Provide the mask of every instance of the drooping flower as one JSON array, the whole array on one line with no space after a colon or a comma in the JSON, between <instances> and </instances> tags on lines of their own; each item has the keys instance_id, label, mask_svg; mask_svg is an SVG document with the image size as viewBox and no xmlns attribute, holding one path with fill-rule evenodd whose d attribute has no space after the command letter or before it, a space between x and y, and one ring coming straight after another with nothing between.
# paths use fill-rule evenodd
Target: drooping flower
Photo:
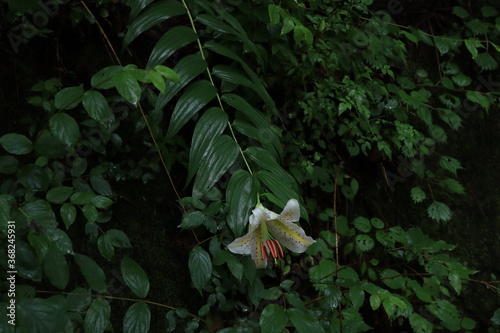
<instances>
[{"instance_id":1,"label":"drooping flower","mask_svg":"<svg viewBox=\"0 0 500 333\"><path fill-rule=\"evenodd\" d=\"M249 219L249 230L247 234L234 240L228 247L231 252L239 254L250 254L255 263L257 268L265 268L267 263L284 257L282 246L295 253L303 253L309 246L315 242L312 238L306 235L304 230L295 223L300 220L300 208L297 199L291 199L287 203L283 211L279 215L269 210L259 203L253 211Z\"/></svg>"}]
</instances>

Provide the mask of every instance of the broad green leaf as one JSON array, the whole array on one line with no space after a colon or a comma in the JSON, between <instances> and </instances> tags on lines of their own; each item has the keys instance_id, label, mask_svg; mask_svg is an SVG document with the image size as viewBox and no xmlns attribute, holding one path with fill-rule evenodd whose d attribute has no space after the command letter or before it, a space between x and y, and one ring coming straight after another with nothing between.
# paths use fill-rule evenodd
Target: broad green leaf
<instances>
[{"instance_id":1,"label":"broad green leaf","mask_svg":"<svg viewBox=\"0 0 500 333\"><path fill-rule=\"evenodd\" d=\"M74 205L72 204L63 204L60 209L60 214L63 221L67 230L73 224L76 218L76 209Z\"/></svg>"},{"instance_id":2,"label":"broad green leaf","mask_svg":"<svg viewBox=\"0 0 500 333\"><path fill-rule=\"evenodd\" d=\"M52 228L45 231L45 234L49 240L52 244L51 247L60 251L63 255L69 254L73 254L73 245L71 240L69 236L66 232L61 229L57 228Z\"/></svg>"},{"instance_id":3,"label":"broad green leaf","mask_svg":"<svg viewBox=\"0 0 500 333\"><path fill-rule=\"evenodd\" d=\"M266 170L262 170L256 173L256 175L261 182L275 195L279 202L273 202L283 208L290 198L294 198L300 201L300 197L297 192L290 187L286 180L280 178L276 175ZM309 220L307 211L302 204L300 207L301 217L307 221Z\"/></svg>"},{"instance_id":4,"label":"broad green leaf","mask_svg":"<svg viewBox=\"0 0 500 333\"><path fill-rule=\"evenodd\" d=\"M79 85L81 86L63 88L55 95L54 100L55 107L59 110L68 110L73 108L77 106L81 101L84 94L83 85Z\"/></svg>"},{"instance_id":5,"label":"broad green leaf","mask_svg":"<svg viewBox=\"0 0 500 333\"><path fill-rule=\"evenodd\" d=\"M465 19L469 17L469 12L465 9L459 6L454 6L452 10L452 14L453 14L463 19Z\"/></svg>"},{"instance_id":6,"label":"broad green leaf","mask_svg":"<svg viewBox=\"0 0 500 333\"><path fill-rule=\"evenodd\" d=\"M165 93L166 84L165 82L165 78L160 74L154 71L150 71L148 72L150 80L153 84L161 93Z\"/></svg>"},{"instance_id":7,"label":"broad green leaf","mask_svg":"<svg viewBox=\"0 0 500 333\"><path fill-rule=\"evenodd\" d=\"M276 157L267 150L259 147L250 146L245 150L245 154L260 167L265 170L267 170L276 175L282 179L286 179L288 184L298 192L297 184L294 178L280 166L276 159Z\"/></svg>"},{"instance_id":8,"label":"broad green leaf","mask_svg":"<svg viewBox=\"0 0 500 333\"><path fill-rule=\"evenodd\" d=\"M409 317L410 324L414 332L425 333L432 333L434 325L428 320L417 313L412 313Z\"/></svg>"},{"instance_id":9,"label":"broad green leaf","mask_svg":"<svg viewBox=\"0 0 500 333\"><path fill-rule=\"evenodd\" d=\"M125 1L125 4L131 7L130 20L132 20L136 17L138 13L144 9L147 6L155 0L134 0L132 1Z\"/></svg>"},{"instance_id":10,"label":"broad green leaf","mask_svg":"<svg viewBox=\"0 0 500 333\"><path fill-rule=\"evenodd\" d=\"M124 232L116 229L109 229L106 234L111 236L112 238L113 245L116 247L123 248L131 248L132 246L128 237Z\"/></svg>"},{"instance_id":11,"label":"broad green leaf","mask_svg":"<svg viewBox=\"0 0 500 333\"><path fill-rule=\"evenodd\" d=\"M48 158L55 158L64 157L68 156L68 147L62 142L53 136L48 130L44 130L40 135L35 143L34 150L39 154Z\"/></svg>"},{"instance_id":12,"label":"broad green leaf","mask_svg":"<svg viewBox=\"0 0 500 333\"><path fill-rule=\"evenodd\" d=\"M172 69L166 66L160 65L158 65L154 67L155 72L156 71L168 80L175 83L180 84L180 78L178 74Z\"/></svg>"},{"instance_id":13,"label":"broad green leaf","mask_svg":"<svg viewBox=\"0 0 500 333\"><path fill-rule=\"evenodd\" d=\"M145 31L161 22L164 22L171 17L185 14L186 10L181 2L170 0L163 0L165 1L160 1L150 6L137 17L130 25L124 38L124 45L127 46L138 36Z\"/></svg>"},{"instance_id":14,"label":"broad green leaf","mask_svg":"<svg viewBox=\"0 0 500 333\"><path fill-rule=\"evenodd\" d=\"M0 145L8 152L12 154L18 155L22 155L30 153L33 149L33 145L31 141L25 136L20 134L12 133L3 135L0 139Z\"/></svg>"},{"instance_id":15,"label":"broad green leaf","mask_svg":"<svg viewBox=\"0 0 500 333\"><path fill-rule=\"evenodd\" d=\"M192 196L195 198L200 198L216 183L235 161L238 155L238 147L235 141L228 136L224 135L215 138L211 151L201 163L193 185Z\"/></svg>"},{"instance_id":16,"label":"broad green leaf","mask_svg":"<svg viewBox=\"0 0 500 333\"><path fill-rule=\"evenodd\" d=\"M230 255L229 255L227 259L227 264L229 269L233 275L239 281L241 281L243 274L244 268L243 264L239 262L236 258L236 256Z\"/></svg>"},{"instance_id":17,"label":"broad green leaf","mask_svg":"<svg viewBox=\"0 0 500 333\"><path fill-rule=\"evenodd\" d=\"M268 304L262 311L260 318L260 327L262 332L271 333L281 333L288 322L288 318L285 309L281 306L277 304Z\"/></svg>"},{"instance_id":18,"label":"broad green leaf","mask_svg":"<svg viewBox=\"0 0 500 333\"><path fill-rule=\"evenodd\" d=\"M84 108L90 117L95 120L103 124L109 121L114 119L114 115L105 97L99 91L95 90L89 90L85 92L82 100L82 104Z\"/></svg>"},{"instance_id":19,"label":"broad green leaf","mask_svg":"<svg viewBox=\"0 0 500 333\"><path fill-rule=\"evenodd\" d=\"M90 182L92 186L93 189L98 193L105 196L109 196L113 195L111 187L108 181L104 179L100 176L95 175L91 175L90 178Z\"/></svg>"},{"instance_id":20,"label":"broad green leaf","mask_svg":"<svg viewBox=\"0 0 500 333\"><path fill-rule=\"evenodd\" d=\"M46 200L53 203L62 203L68 199L71 195L73 192L73 187L62 186L51 189L47 192L46 196Z\"/></svg>"},{"instance_id":21,"label":"broad green leaf","mask_svg":"<svg viewBox=\"0 0 500 333\"><path fill-rule=\"evenodd\" d=\"M427 211L429 216L430 217L435 220L440 221L446 222L450 220L451 220L451 212L449 208L446 204L436 201L435 201L428 207Z\"/></svg>"},{"instance_id":22,"label":"broad green leaf","mask_svg":"<svg viewBox=\"0 0 500 333\"><path fill-rule=\"evenodd\" d=\"M354 308L358 309L364 304L365 296L365 292L360 286L356 285L352 287L351 287L349 291L349 297L351 301Z\"/></svg>"},{"instance_id":23,"label":"broad green leaf","mask_svg":"<svg viewBox=\"0 0 500 333\"><path fill-rule=\"evenodd\" d=\"M141 298L145 298L149 293L150 285L149 280L146 273L139 264L127 256L124 256L121 262L121 272L124 280L127 285L132 291L136 295Z\"/></svg>"},{"instance_id":24,"label":"broad green leaf","mask_svg":"<svg viewBox=\"0 0 500 333\"><path fill-rule=\"evenodd\" d=\"M189 183L201 164L201 161L205 159L207 155L211 150L213 142L224 130L226 128L228 121L228 116L219 108L213 107L204 112L197 122L193 133L191 147L189 154L189 161L188 174L186 183Z\"/></svg>"},{"instance_id":25,"label":"broad green leaf","mask_svg":"<svg viewBox=\"0 0 500 333\"><path fill-rule=\"evenodd\" d=\"M78 125L75 119L67 114L63 113L55 114L49 119L49 127L52 135L68 146L72 146L76 144L80 135L80 130Z\"/></svg>"},{"instance_id":26,"label":"broad green leaf","mask_svg":"<svg viewBox=\"0 0 500 333\"><path fill-rule=\"evenodd\" d=\"M320 323L315 317L308 312L304 312L295 308L291 308L287 310L287 312L290 320L296 329L298 333L309 333L313 332L318 333L325 332L322 325Z\"/></svg>"},{"instance_id":27,"label":"broad green leaf","mask_svg":"<svg viewBox=\"0 0 500 333\"><path fill-rule=\"evenodd\" d=\"M114 88L115 86L113 78L115 74L122 71L124 67L118 66L110 66L102 69L97 73L92 76L91 81L91 87L98 89L107 89Z\"/></svg>"},{"instance_id":28,"label":"broad green leaf","mask_svg":"<svg viewBox=\"0 0 500 333\"><path fill-rule=\"evenodd\" d=\"M96 196L94 193L90 192L77 192L73 194L70 199L71 203L78 205L82 205L89 204L92 199Z\"/></svg>"},{"instance_id":29,"label":"broad green leaf","mask_svg":"<svg viewBox=\"0 0 500 333\"><path fill-rule=\"evenodd\" d=\"M146 68L154 68L159 65L163 64L174 52L183 47L197 40L197 34L192 30L194 29L184 26L177 26L168 30L158 41L154 47L150 55Z\"/></svg>"},{"instance_id":30,"label":"broad green leaf","mask_svg":"<svg viewBox=\"0 0 500 333\"><path fill-rule=\"evenodd\" d=\"M91 204L85 204L82 209L82 213L89 223L93 223L97 220L98 214L96 207Z\"/></svg>"},{"instance_id":31,"label":"broad green leaf","mask_svg":"<svg viewBox=\"0 0 500 333\"><path fill-rule=\"evenodd\" d=\"M229 210L227 217L227 222L235 237L241 236L248 222L248 219L250 215L250 211L254 208L257 202L257 197L259 188L259 184L256 178L244 170L238 170L232 175L226 190L226 199L228 204Z\"/></svg>"},{"instance_id":32,"label":"broad green leaf","mask_svg":"<svg viewBox=\"0 0 500 333\"><path fill-rule=\"evenodd\" d=\"M131 305L128 309L124 317L123 326L123 333L145 333L149 332L150 327L151 313L147 304L142 302L138 302Z\"/></svg>"},{"instance_id":33,"label":"broad green leaf","mask_svg":"<svg viewBox=\"0 0 500 333\"><path fill-rule=\"evenodd\" d=\"M490 53L486 52L482 52L477 55L474 59L478 66L483 70L494 70L498 68L498 62L492 57Z\"/></svg>"},{"instance_id":34,"label":"broad green leaf","mask_svg":"<svg viewBox=\"0 0 500 333\"><path fill-rule=\"evenodd\" d=\"M110 261L114 255L114 247L112 242L112 238L109 234L100 235L97 241L97 246L99 251L103 257Z\"/></svg>"},{"instance_id":35,"label":"broad green leaf","mask_svg":"<svg viewBox=\"0 0 500 333\"><path fill-rule=\"evenodd\" d=\"M142 90L139 84L134 76L128 71L122 71L116 73L113 78L113 81L119 94L126 100L135 106L140 99Z\"/></svg>"},{"instance_id":36,"label":"broad green leaf","mask_svg":"<svg viewBox=\"0 0 500 333\"><path fill-rule=\"evenodd\" d=\"M288 33L294 29L295 25L293 21L292 18L288 17L285 17L283 20L283 25L281 30L281 34L283 35Z\"/></svg>"},{"instance_id":37,"label":"broad green leaf","mask_svg":"<svg viewBox=\"0 0 500 333\"><path fill-rule=\"evenodd\" d=\"M437 317L442 321L442 325L447 329L453 331L458 331L460 328L460 315L456 307L447 300L437 300L430 304L425 307L433 314L433 315Z\"/></svg>"},{"instance_id":38,"label":"broad green leaf","mask_svg":"<svg viewBox=\"0 0 500 333\"><path fill-rule=\"evenodd\" d=\"M367 218L360 216L353 221L355 227L360 231L365 232L369 232L371 229L371 225L370 221Z\"/></svg>"},{"instance_id":39,"label":"broad green leaf","mask_svg":"<svg viewBox=\"0 0 500 333\"><path fill-rule=\"evenodd\" d=\"M278 24L280 21L280 12L279 14L280 9L277 5L273 4L269 4L268 7L268 13L271 25L272 24Z\"/></svg>"},{"instance_id":40,"label":"broad green leaf","mask_svg":"<svg viewBox=\"0 0 500 333\"><path fill-rule=\"evenodd\" d=\"M9 155L4 155L0 156L0 173L7 174L15 173L18 170L19 164L18 160L13 156Z\"/></svg>"},{"instance_id":41,"label":"broad green leaf","mask_svg":"<svg viewBox=\"0 0 500 333\"><path fill-rule=\"evenodd\" d=\"M28 164L20 169L17 173L17 177L19 182L25 187L31 190L36 192L48 189L49 184L49 180L48 175L44 169L40 167L33 164Z\"/></svg>"},{"instance_id":42,"label":"broad green leaf","mask_svg":"<svg viewBox=\"0 0 500 333\"><path fill-rule=\"evenodd\" d=\"M219 77L222 80L234 84L241 85L252 88L256 93L258 89L252 81L248 77L246 74L230 66L224 65L217 65L213 67L212 72L215 76Z\"/></svg>"},{"instance_id":43,"label":"broad green leaf","mask_svg":"<svg viewBox=\"0 0 500 333\"><path fill-rule=\"evenodd\" d=\"M209 254L205 250L198 246L195 246L191 251L189 257L188 264L192 280L195 287L196 288L201 291L208 281L212 273L212 265Z\"/></svg>"},{"instance_id":44,"label":"broad green leaf","mask_svg":"<svg viewBox=\"0 0 500 333\"><path fill-rule=\"evenodd\" d=\"M465 191L463 187L457 180L449 178L447 178L438 183L440 184L439 185L451 193L461 194L465 194Z\"/></svg>"},{"instance_id":45,"label":"broad green leaf","mask_svg":"<svg viewBox=\"0 0 500 333\"><path fill-rule=\"evenodd\" d=\"M103 196L99 195L94 197L93 197L90 202L91 204L97 208L102 209L106 208L112 204L113 202L110 198Z\"/></svg>"},{"instance_id":46,"label":"broad green leaf","mask_svg":"<svg viewBox=\"0 0 500 333\"><path fill-rule=\"evenodd\" d=\"M265 103L269 111L277 113L276 106L273 100L260 80L259 76L247 65L247 63L231 50L220 44L218 44L212 41L208 41L210 42L205 43L204 47L214 52L229 58L240 63L240 64L248 76L252 81L257 89L256 92Z\"/></svg>"},{"instance_id":47,"label":"broad green leaf","mask_svg":"<svg viewBox=\"0 0 500 333\"><path fill-rule=\"evenodd\" d=\"M260 131L258 139L263 144L267 144L271 143L275 150L277 159L281 160L283 153L281 144L276 133L272 128L267 120L244 99L238 95L232 94L225 94L221 97L223 101L244 114Z\"/></svg>"},{"instance_id":48,"label":"broad green leaf","mask_svg":"<svg viewBox=\"0 0 500 333\"><path fill-rule=\"evenodd\" d=\"M451 271L448 275L448 279L451 285L458 295L460 295L462 288L462 282L458 273L453 271Z\"/></svg>"},{"instance_id":49,"label":"broad green leaf","mask_svg":"<svg viewBox=\"0 0 500 333\"><path fill-rule=\"evenodd\" d=\"M189 85L180 97L174 109L169 125L166 137L171 138L202 108L216 96L217 91L208 80L200 80Z\"/></svg>"},{"instance_id":50,"label":"broad green leaf","mask_svg":"<svg viewBox=\"0 0 500 333\"><path fill-rule=\"evenodd\" d=\"M87 310L92 301L92 296L91 298L92 293L91 289L77 287L70 292L67 296L68 311L82 312Z\"/></svg>"},{"instance_id":51,"label":"broad green leaf","mask_svg":"<svg viewBox=\"0 0 500 333\"><path fill-rule=\"evenodd\" d=\"M51 206L47 201L43 200L37 200L37 201L29 203L22 207L23 213L38 226L47 229L55 228L57 224L54 213Z\"/></svg>"},{"instance_id":52,"label":"broad green leaf","mask_svg":"<svg viewBox=\"0 0 500 333\"><path fill-rule=\"evenodd\" d=\"M207 14L201 14L197 16L197 21L201 22L204 25L216 31L232 35L239 36L238 32L230 26L214 16Z\"/></svg>"},{"instance_id":53,"label":"broad green leaf","mask_svg":"<svg viewBox=\"0 0 500 333\"><path fill-rule=\"evenodd\" d=\"M105 281L105 274L101 267L92 259L84 255L79 254L75 254L74 258L81 271L84 276L86 281L91 288L97 292L102 293L106 292L107 288L107 285Z\"/></svg>"},{"instance_id":54,"label":"broad green leaf","mask_svg":"<svg viewBox=\"0 0 500 333\"><path fill-rule=\"evenodd\" d=\"M453 82L459 86L461 87L465 87L471 84L472 81L470 77L465 75L461 73L458 74L452 77Z\"/></svg>"},{"instance_id":55,"label":"broad green leaf","mask_svg":"<svg viewBox=\"0 0 500 333\"><path fill-rule=\"evenodd\" d=\"M174 68L174 71L178 74L180 78L181 84L178 84L171 81L167 81L166 84L165 94L159 94L155 107L155 113L161 116L163 115L163 109L168 102L182 89L197 76L206 70L207 64L203 59L200 54L193 54L185 57L180 60Z\"/></svg>"},{"instance_id":56,"label":"broad green leaf","mask_svg":"<svg viewBox=\"0 0 500 333\"><path fill-rule=\"evenodd\" d=\"M65 256L57 251L50 248L44 259L43 265L44 267L44 272L47 277L52 285L62 290L65 289L69 281L69 267L66 260Z\"/></svg>"},{"instance_id":57,"label":"broad green leaf","mask_svg":"<svg viewBox=\"0 0 500 333\"><path fill-rule=\"evenodd\" d=\"M16 327L15 331L18 333L45 332L64 332L66 324L69 319L65 310L60 304L53 302L49 299L37 298L24 298L18 300L16 304Z\"/></svg>"},{"instance_id":58,"label":"broad green leaf","mask_svg":"<svg viewBox=\"0 0 500 333\"><path fill-rule=\"evenodd\" d=\"M372 310L376 310L380 307L381 303L381 297L376 294L372 294L370 297L370 304L372 308Z\"/></svg>"},{"instance_id":59,"label":"broad green leaf","mask_svg":"<svg viewBox=\"0 0 500 333\"><path fill-rule=\"evenodd\" d=\"M490 320L491 320L491 322L495 325L499 325L500 327L500 308L496 309L493 315Z\"/></svg>"},{"instance_id":60,"label":"broad green leaf","mask_svg":"<svg viewBox=\"0 0 500 333\"><path fill-rule=\"evenodd\" d=\"M99 333L103 333L108 325L110 317L111 310L109 302L103 298L96 298L91 304L88 309L83 323L84 331L86 332Z\"/></svg>"},{"instance_id":61,"label":"broad green leaf","mask_svg":"<svg viewBox=\"0 0 500 333\"><path fill-rule=\"evenodd\" d=\"M205 216L202 212L198 211L192 211L194 212L190 212L184 216L180 225L179 224L179 228L186 229L193 229L198 227L203 224L204 220L205 220Z\"/></svg>"}]
</instances>

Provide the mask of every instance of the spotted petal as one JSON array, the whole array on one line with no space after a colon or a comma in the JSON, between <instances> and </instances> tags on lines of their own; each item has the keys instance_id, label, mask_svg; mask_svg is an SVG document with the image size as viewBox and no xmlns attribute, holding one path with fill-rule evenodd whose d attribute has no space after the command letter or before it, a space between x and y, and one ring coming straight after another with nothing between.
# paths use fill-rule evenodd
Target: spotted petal
<instances>
[{"instance_id":1,"label":"spotted petal","mask_svg":"<svg viewBox=\"0 0 500 333\"><path fill-rule=\"evenodd\" d=\"M295 199L290 199L287 203L281 214L276 218L283 221L295 222L299 221L300 217L300 207L298 201Z\"/></svg>"},{"instance_id":2,"label":"spotted petal","mask_svg":"<svg viewBox=\"0 0 500 333\"><path fill-rule=\"evenodd\" d=\"M245 235L236 239L228 245L228 249L232 252L238 254L250 254L256 265L256 268L265 268L267 265L267 260L264 259L264 254L262 251L263 249L261 245L262 241L262 229L259 227L254 228L250 227L251 230Z\"/></svg>"},{"instance_id":3,"label":"spotted petal","mask_svg":"<svg viewBox=\"0 0 500 333\"><path fill-rule=\"evenodd\" d=\"M291 251L297 253L301 253L305 252L308 247L316 241L305 234L305 231L301 227L294 223L284 220L280 220L276 219L274 220L270 220L266 222L267 227L271 235L275 238L284 246Z\"/></svg>"}]
</instances>

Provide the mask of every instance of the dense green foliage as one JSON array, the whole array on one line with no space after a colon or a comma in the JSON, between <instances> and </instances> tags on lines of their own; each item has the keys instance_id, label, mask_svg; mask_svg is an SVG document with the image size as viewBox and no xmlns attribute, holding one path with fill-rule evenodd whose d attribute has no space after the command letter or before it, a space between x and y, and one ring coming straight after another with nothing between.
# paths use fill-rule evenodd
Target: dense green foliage
<instances>
[{"instance_id":1,"label":"dense green foliage","mask_svg":"<svg viewBox=\"0 0 500 333\"><path fill-rule=\"evenodd\" d=\"M7 271L16 270L16 330L4 314L0 322L1 332L146 332L150 329L184 332L352 332L405 330L414 332L500 330L500 309L489 309L488 322L481 322L455 303L467 283L481 283L500 296L497 284L473 279L474 271L450 253L456 246L423 233L423 219L444 225L454 218L449 202L466 192L457 177L463 164L444 149L449 137L458 135L472 113L498 112L497 69L500 58L500 14L488 3L450 6L442 16L432 4L422 13L397 1L374 3L370 0L334 1L283 1L127 0L119 4L103 0L94 3L62 1L39 2L4 0L8 42L15 55L36 38L51 38L50 21L61 15L60 22L96 30L109 54L108 63L94 66L90 77L31 78L30 111L21 114L0 138L0 224L2 249L15 244L15 263L9 251L2 252L2 309L9 305ZM193 294L202 299L197 309L158 304L149 289L164 282L151 279L134 247L148 254L148 244L135 244L114 219L113 206L123 198L116 194L116 186L138 180L149 186L165 188L182 211L182 219L165 217L164 223L174 223L183 233L192 232L185 264L190 274ZM246 232L250 213L259 201L279 212L292 197L301 203L301 226L317 240L304 254L287 253L272 267L257 270L251 258L229 252L226 245ZM416 224L398 220L398 214L386 215L369 203L372 197L390 198L388 194L408 197L408 209L416 212ZM116 20L115 14L127 23L110 38L99 22ZM127 301L123 317L116 319L112 300ZM127 286L126 294L113 292L111 273ZM162 317L151 316L151 307L162 307ZM150 220L136 221L138 233Z\"/></svg>"}]
</instances>

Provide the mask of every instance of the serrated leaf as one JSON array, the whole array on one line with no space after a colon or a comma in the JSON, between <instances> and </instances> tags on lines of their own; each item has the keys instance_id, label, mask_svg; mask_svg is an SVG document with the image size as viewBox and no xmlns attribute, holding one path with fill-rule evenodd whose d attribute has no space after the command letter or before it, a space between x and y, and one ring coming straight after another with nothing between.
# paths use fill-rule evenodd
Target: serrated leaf
<instances>
[{"instance_id":1,"label":"serrated leaf","mask_svg":"<svg viewBox=\"0 0 500 333\"><path fill-rule=\"evenodd\" d=\"M136 105L140 98L142 91L140 86L133 74L128 71L124 70L116 73L113 78L114 85L115 85L118 92L121 96L131 104Z\"/></svg>"},{"instance_id":2,"label":"serrated leaf","mask_svg":"<svg viewBox=\"0 0 500 333\"><path fill-rule=\"evenodd\" d=\"M84 255L79 254L75 254L74 258L81 271L84 276L86 281L91 288L97 292L101 293L105 293L107 289L107 285L105 281L105 276L104 272L100 266L92 259Z\"/></svg>"},{"instance_id":3,"label":"serrated leaf","mask_svg":"<svg viewBox=\"0 0 500 333\"><path fill-rule=\"evenodd\" d=\"M415 203L419 203L425 200L426 199L426 195L424 191L419 187L415 187L411 189L411 197L412 199Z\"/></svg>"},{"instance_id":4,"label":"serrated leaf","mask_svg":"<svg viewBox=\"0 0 500 333\"><path fill-rule=\"evenodd\" d=\"M89 90L85 92L82 100L82 104L88 115L93 119L103 124L109 121L114 119L114 115L105 97L99 91L95 90Z\"/></svg>"},{"instance_id":5,"label":"serrated leaf","mask_svg":"<svg viewBox=\"0 0 500 333\"><path fill-rule=\"evenodd\" d=\"M150 327L151 313L147 304L142 302L137 302L129 307L124 317L123 326L123 333L145 333L149 332Z\"/></svg>"},{"instance_id":6,"label":"serrated leaf","mask_svg":"<svg viewBox=\"0 0 500 333\"><path fill-rule=\"evenodd\" d=\"M199 198L202 196L216 183L235 161L238 154L238 147L235 141L228 136L223 135L216 138L213 143L213 146L206 158L200 166L193 185L192 196L195 198Z\"/></svg>"},{"instance_id":7,"label":"serrated leaf","mask_svg":"<svg viewBox=\"0 0 500 333\"><path fill-rule=\"evenodd\" d=\"M288 318L285 309L281 306L277 304L269 304L263 309L261 314L259 324L260 322L260 327L262 332L271 333L281 333L288 322Z\"/></svg>"},{"instance_id":8,"label":"serrated leaf","mask_svg":"<svg viewBox=\"0 0 500 333\"><path fill-rule=\"evenodd\" d=\"M197 40L197 35L192 28L184 26L175 26L167 31L158 41L154 47L151 53L147 64L147 68L154 68L158 65L163 64L174 52L183 47Z\"/></svg>"},{"instance_id":9,"label":"serrated leaf","mask_svg":"<svg viewBox=\"0 0 500 333\"><path fill-rule=\"evenodd\" d=\"M30 153L33 149L33 145L31 141L25 136L20 134L12 133L3 135L0 139L0 145L8 152L12 154L18 155L22 155Z\"/></svg>"},{"instance_id":10,"label":"serrated leaf","mask_svg":"<svg viewBox=\"0 0 500 333\"><path fill-rule=\"evenodd\" d=\"M381 229L384 228L385 224L384 223L381 219L377 218L372 218L370 221L372 226L377 229Z\"/></svg>"},{"instance_id":11,"label":"serrated leaf","mask_svg":"<svg viewBox=\"0 0 500 333\"><path fill-rule=\"evenodd\" d=\"M441 156L440 161L439 159L439 164L442 168L451 172L455 175L456 175L458 169L463 169L460 162L456 159L448 156Z\"/></svg>"},{"instance_id":12,"label":"serrated leaf","mask_svg":"<svg viewBox=\"0 0 500 333\"><path fill-rule=\"evenodd\" d=\"M425 306L433 315L437 317L442 321L442 325L447 329L453 331L458 331L460 328L460 315L456 307L447 300L435 300L432 304Z\"/></svg>"},{"instance_id":13,"label":"serrated leaf","mask_svg":"<svg viewBox=\"0 0 500 333\"><path fill-rule=\"evenodd\" d=\"M242 235L243 231L247 224L251 209L255 207L257 199L257 194L259 187L257 179L244 170L238 170L232 175L226 190L226 199L228 204L229 210L227 217L227 221L228 225L235 236L238 237Z\"/></svg>"},{"instance_id":14,"label":"serrated leaf","mask_svg":"<svg viewBox=\"0 0 500 333\"><path fill-rule=\"evenodd\" d=\"M205 250L198 246L195 246L191 251L189 255L188 265L190 270L191 278L195 287L200 290L204 287L210 278L212 271L212 265L209 254Z\"/></svg>"},{"instance_id":15,"label":"serrated leaf","mask_svg":"<svg viewBox=\"0 0 500 333\"><path fill-rule=\"evenodd\" d=\"M412 313L409 317L410 324L414 332L425 333L432 333L434 325L425 318L420 315L416 313Z\"/></svg>"},{"instance_id":16,"label":"serrated leaf","mask_svg":"<svg viewBox=\"0 0 500 333\"><path fill-rule=\"evenodd\" d=\"M189 154L189 160L188 175L186 183L189 183L201 164L207 157L208 154L211 150L214 140L223 132L227 125L228 121L228 116L219 108L212 107L203 113L203 114L197 122L196 126L193 133L191 148Z\"/></svg>"},{"instance_id":17,"label":"serrated leaf","mask_svg":"<svg viewBox=\"0 0 500 333\"><path fill-rule=\"evenodd\" d=\"M474 59L477 57L478 53L478 48L482 48L483 46L480 40L476 39L466 39L464 42L466 47L471 54L473 59Z\"/></svg>"},{"instance_id":18,"label":"serrated leaf","mask_svg":"<svg viewBox=\"0 0 500 333\"><path fill-rule=\"evenodd\" d=\"M57 109L62 110L68 110L73 108L77 106L81 101L84 94L83 85L75 87L69 87L61 89L54 97L54 104Z\"/></svg>"},{"instance_id":19,"label":"serrated leaf","mask_svg":"<svg viewBox=\"0 0 500 333\"><path fill-rule=\"evenodd\" d=\"M121 273L124 280L127 285L132 291L135 295L141 298L145 298L149 293L150 285L149 280L146 273L141 266L132 259L127 256L124 256L121 262Z\"/></svg>"},{"instance_id":20,"label":"serrated leaf","mask_svg":"<svg viewBox=\"0 0 500 333\"><path fill-rule=\"evenodd\" d=\"M371 250L374 246L374 242L372 238L370 236L361 234L359 235L357 235L355 239L356 247L362 251L365 252Z\"/></svg>"},{"instance_id":21,"label":"serrated leaf","mask_svg":"<svg viewBox=\"0 0 500 333\"><path fill-rule=\"evenodd\" d=\"M369 232L371 229L371 225L370 221L367 218L360 216L356 218L353 223L357 230L364 232Z\"/></svg>"},{"instance_id":22,"label":"serrated leaf","mask_svg":"<svg viewBox=\"0 0 500 333\"><path fill-rule=\"evenodd\" d=\"M477 65L483 70L493 70L497 68L498 68L498 63L489 53L485 52L481 53L479 53L474 59Z\"/></svg>"},{"instance_id":23,"label":"serrated leaf","mask_svg":"<svg viewBox=\"0 0 500 333\"><path fill-rule=\"evenodd\" d=\"M108 301L102 298L96 298L91 304L88 309L83 323L84 331L87 332L99 333L103 333L108 325L110 317L111 309Z\"/></svg>"},{"instance_id":24,"label":"serrated leaf","mask_svg":"<svg viewBox=\"0 0 500 333\"><path fill-rule=\"evenodd\" d=\"M461 194L465 194L465 191L463 187L457 180L449 178L443 180L438 184L441 186L445 189L451 193Z\"/></svg>"},{"instance_id":25,"label":"serrated leaf","mask_svg":"<svg viewBox=\"0 0 500 333\"><path fill-rule=\"evenodd\" d=\"M186 10L182 3L177 1L167 0L158 2L150 6L144 11L131 23L123 40L125 46L129 44L138 36L145 31L161 22L164 22L171 17L185 14Z\"/></svg>"},{"instance_id":26,"label":"serrated leaf","mask_svg":"<svg viewBox=\"0 0 500 333\"><path fill-rule=\"evenodd\" d=\"M428 215L433 219L439 221L447 222L447 221L451 220L451 212L449 208L446 204L436 201L434 201L427 209Z\"/></svg>"},{"instance_id":27,"label":"serrated leaf","mask_svg":"<svg viewBox=\"0 0 500 333\"><path fill-rule=\"evenodd\" d=\"M323 327L317 319L308 312L304 312L295 308L291 308L287 310L289 318L293 325L296 329L298 333L309 333L313 332L318 333L324 332Z\"/></svg>"},{"instance_id":28,"label":"serrated leaf","mask_svg":"<svg viewBox=\"0 0 500 333\"><path fill-rule=\"evenodd\" d=\"M47 192L46 197L47 201L54 203L62 203L68 199L71 195L73 192L73 187L62 186L51 189Z\"/></svg>"},{"instance_id":29,"label":"serrated leaf","mask_svg":"<svg viewBox=\"0 0 500 333\"><path fill-rule=\"evenodd\" d=\"M448 275L448 279L450 283L450 284L458 295L460 295L462 288L462 282L458 273L456 272L451 271Z\"/></svg>"}]
</instances>

